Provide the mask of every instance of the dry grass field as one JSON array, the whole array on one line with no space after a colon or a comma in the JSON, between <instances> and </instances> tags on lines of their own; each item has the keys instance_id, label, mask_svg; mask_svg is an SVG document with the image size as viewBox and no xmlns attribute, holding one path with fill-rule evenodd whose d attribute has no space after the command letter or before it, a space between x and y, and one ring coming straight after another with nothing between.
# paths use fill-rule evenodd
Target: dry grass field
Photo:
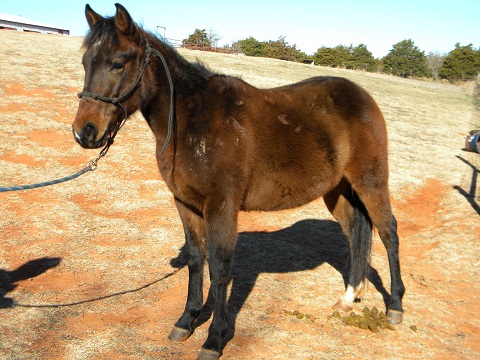
<instances>
[{"instance_id":1,"label":"dry grass field","mask_svg":"<svg viewBox=\"0 0 480 360\"><path fill-rule=\"evenodd\" d=\"M267 59L179 50L190 61L199 60L216 71L239 77L259 87L273 87L320 75L344 76L364 86L376 99L387 120L390 142L391 197L399 226L402 271L406 289L404 322L393 329L373 332L348 325L331 316L331 307L344 290L343 278L348 251L338 226L319 199L299 209L272 213L242 213L229 306L235 336L226 344L223 359L480 359L480 263L479 259L480 221L480 154L462 151L468 131L480 127L480 113L469 88L338 69L330 69ZM0 359L194 359L205 338L210 320L208 311L198 320L202 323L185 343L169 342L167 335L184 308L188 276L183 251L183 231L170 194L156 168L153 136L140 115L134 115L119 134L107 156L100 161L98 170L62 184L34 190L0 193ZM27 184L59 178L74 173L99 154L97 150L82 150L75 142L70 130L78 102L76 95L82 89L81 38L0 31L0 186ZM376 235L373 248L371 276L363 301L353 308L359 315L364 307L385 309L383 297L389 288L388 267L384 247Z\"/></svg>"}]
</instances>

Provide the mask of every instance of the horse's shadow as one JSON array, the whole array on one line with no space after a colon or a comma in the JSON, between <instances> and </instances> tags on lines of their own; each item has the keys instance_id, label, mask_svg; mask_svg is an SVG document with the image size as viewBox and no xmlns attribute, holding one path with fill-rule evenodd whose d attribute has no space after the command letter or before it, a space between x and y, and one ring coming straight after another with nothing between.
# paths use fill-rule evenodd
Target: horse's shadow
<instances>
[{"instance_id":1,"label":"horse's shadow","mask_svg":"<svg viewBox=\"0 0 480 360\"><path fill-rule=\"evenodd\" d=\"M35 277L45 272L49 269L57 266L61 263L61 258L54 258L45 257L29 261L13 271L7 271L0 268L0 308L9 308L14 306L14 301L10 298L6 297L7 294L12 291L19 285L15 284L20 281Z\"/></svg>"},{"instance_id":2,"label":"horse's shadow","mask_svg":"<svg viewBox=\"0 0 480 360\"><path fill-rule=\"evenodd\" d=\"M326 220L302 220L287 228L273 232L243 232L239 234L233 262L232 275L232 286L228 303L229 319L231 330L227 335L225 344L234 337L235 329L235 322L238 315L255 285L258 276L262 273L287 273L314 269L323 264L327 263L337 270L342 276L346 287L348 282L349 268L349 246L337 222ZM370 266L368 279L382 295L386 305L390 296L384 287L381 279L377 271ZM213 296L209 294L207 301L195 325L197 328L208 320L212 315ZM172 266L177 267L185 266L187 257L185 247L183 247L178 257L172 260Z\"/></svg>"}]
</instances>

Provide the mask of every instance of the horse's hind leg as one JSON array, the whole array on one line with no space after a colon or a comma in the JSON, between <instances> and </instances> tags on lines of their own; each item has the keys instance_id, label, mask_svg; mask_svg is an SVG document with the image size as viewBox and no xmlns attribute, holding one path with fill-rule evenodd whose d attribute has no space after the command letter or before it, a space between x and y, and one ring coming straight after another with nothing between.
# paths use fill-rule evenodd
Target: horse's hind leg
<instances>
[{"instance_id":1,"label":"horse's hind leg","mask_svg":"<svg viewBox=\"0 0 480 360\"><path fill-rule=\"evenodd\" d=\"M371 247L372 226L365 209L347 181L344 178L337 187L324 196L324 200L329 210L339 223L343 232L347 238L350 246L350 270L346 292L334 306L334 308L343 311L350 311L356 298L360 298L364 285L365 278L368 271Z\"/></svg>"},{"instance_id":2,"label":"horse's hind leg","mask_svg":"<svg viewBox=\"0 0 480 360\"><path fill-rule=\"evenodd\" d=\"M357 186L355 188L366 208L373 224L377 229L380 237L386 249L389 263L391 280L391 296L387 308L387 319L392 324L397 324L403 321L403 313L402 300L405 290L401 277L399 255L399 240L397 230L397 223L395 218L392 213L388 190L385 183L384 187L378 186Z\"/></svg>"},{"instance_id":3,"label":"horse's hind leg","mask_svg":"<svg viewBox=\"0 0 480 360\"><path fill-rule=\"evenodd\" d=\"M193 333L195 319L198 317L203 306L203 277L205 256L203 246L206 237L205 230L205 222L203 218L187 207L180 202L176 201L177 208L179 212L184 228L186 240L186 247L188 255L188 262L189 276L187 300L184 312L180 318L176 323L169 336L170 340L182 341L187 339Z\"/></svg>"}]
</instances>

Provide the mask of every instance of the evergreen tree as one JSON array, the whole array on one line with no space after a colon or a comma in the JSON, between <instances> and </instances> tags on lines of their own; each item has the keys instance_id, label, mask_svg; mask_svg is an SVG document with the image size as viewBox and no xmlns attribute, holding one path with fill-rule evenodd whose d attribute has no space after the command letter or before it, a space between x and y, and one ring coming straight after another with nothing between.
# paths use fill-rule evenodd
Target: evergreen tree
<instances>
[{"instance_id":1,"label":"evergreen tree","mask_svg":"<svg viewBox=\"0 0 480 360\"><path fill-rule=\"evenodd\" d=\"M344 45L337 45L334 49L334 53L336 57L337 61L337 67L343 68L347 68L351 56L352 50L353 49L352 45L348 46Z\"/></svg>"},{"instance_id":2,"label":"evergreen tree","mask_svg":"<svg viewBox=\"0 0 480 360\"><path fill-rule=\"evenodd\" d=\"M285 36L280 36L278 40L275 41L261 42L252 37L236 42L241 47L242 51L245 55L251 56L266 57L290 61L301 61L308 56L296 48L296 44L292 46L285 40Z\"/></svg>"},{"instance_id":3,"label":"evergreen tree","mask_svg":"<svg viewBox=\"0 0 480 360\"><path fill-rule=\"evenodd\" d=\"M468 80L475 79L480 72L480 50L474 50L472 44L465 46L461 46L457 43L454 50L449 53L446 57L442 67L440 68L439 73L440 77L450 81L461 80Z\"/></svg>"},{"instance_id":4,"label":"evergreen tree","mask_svg":"<svg viewBox=\"0 0 480 360\"><path fill-rule=\"evenodd\" d=\"M290 61L301 61L302 54L297 48L296 50L296 45L290 46L288 42L285 40L285 36L281 36L275 41L269 41L265 43L266 57Z\"/></svg>"},{"instance_id":5,"label":"evergreen tree","mask_svg":"<svg viewBox=\"0 0 480 360\"><path fill-rule=\"evenodd\" d=\"M324 47L319 48L313 56L316 65L326 66L331 67L340 67L345 68L350 57L351 46L349 47L343 45L339 45L334 48Z\"/></svg>"},{"instance_id":6,"label":"evergreen tree","mask_svg":"<svg viewBox=\"0 0 480 360\"><path fill-rule=\"evenodd\" d=\"M404 40L394 45L392 50L387 54L383 60L384 69L394 75L404 77L427 77L429 74L425 53L418 48L411 39L407 40Z\"/></svg>"},{"instance_id":7,"label":"evergreen tree","mask_svg":"<svg viewBox=\"0 0 480 360\"><path fill-rule=\"evenodd\" d=\"M336 61L333 49L328 47L322 46L322 47L318 49L314 56L313 55L315 65L334 67L336 65Z\"/></svg>"},{"instance_id":8,"label":"evergreen tree","mask_svg":"<svg viewBox=\"0 0 480 360\"><path fill-rule=\"evenodd\" d=\"M347 67L352 69L370 71L374 71L376 67L376 61L371 52L368 50L366 45L361 44L351 49L349 58L347 62Z\"/></svg>"},{"instance_id":9,"label":"evergreen tree","mask_svg":"<svg viewBox=\"0 0 480 360\"><path fill-rule=\"evenodd\" d=\"M210 40L208 35L205 29L199 30L201 29L195 29L194 33L190 35L189 36L188 38L183 40L184 45L187 46L208 47L212 46L211 40Z\"/></svg>"},{"instance_id":10,"label":"evergreen tree","mask_svg":"<svg viewBox=\"0 0 480 360\"><path fill-rule=\"evenodd\" d=\"M259 41L252 37L242 40L238 41L238 43L243 53L244 54L248 56L264 57L266 56L266 52L265 43Z\"/></svg>"}]
</instances>

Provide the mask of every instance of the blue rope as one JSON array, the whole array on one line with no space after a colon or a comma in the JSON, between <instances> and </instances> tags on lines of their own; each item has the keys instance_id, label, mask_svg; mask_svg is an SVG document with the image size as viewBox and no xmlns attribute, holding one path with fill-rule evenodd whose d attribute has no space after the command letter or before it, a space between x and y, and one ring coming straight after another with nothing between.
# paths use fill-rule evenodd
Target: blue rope
<instances>
[{"instance_id":1,"label":"blue rope","mask_svg":"<svg viewBox=\"0 0 480 360\"><path fill-rule=\"evenodd\" d=\"M23 190L33 189L61 183L77 178L87 172L96 170L97 165L95 160L91 160L84 168L72 175L63 178L45 182L28 185L15 186L9 187L0 187L0 192L7 192Z\"/></svg>"}]
</instances>

